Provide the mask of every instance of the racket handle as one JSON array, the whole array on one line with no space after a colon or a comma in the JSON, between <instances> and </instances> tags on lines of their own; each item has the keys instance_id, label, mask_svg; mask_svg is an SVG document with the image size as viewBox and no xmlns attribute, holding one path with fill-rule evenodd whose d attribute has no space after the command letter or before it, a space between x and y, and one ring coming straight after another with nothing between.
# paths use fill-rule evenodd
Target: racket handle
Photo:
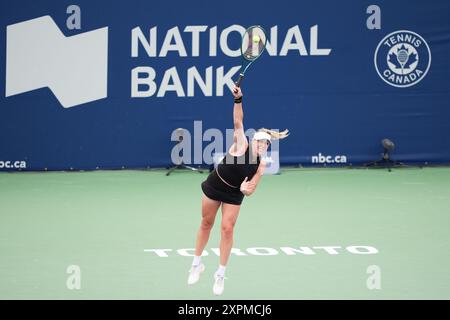
<instances>
[{"instance_id":1,"label":"racket handle","mask_svg":"<svg viewBox=\"0 0 450 320\"><path fill-rule=\"evenodd\" d=\"M235 84L237 87L240 87L241 82L244 76L243 74L240 74L238 79Z\"/></svg>"}]
</instances>

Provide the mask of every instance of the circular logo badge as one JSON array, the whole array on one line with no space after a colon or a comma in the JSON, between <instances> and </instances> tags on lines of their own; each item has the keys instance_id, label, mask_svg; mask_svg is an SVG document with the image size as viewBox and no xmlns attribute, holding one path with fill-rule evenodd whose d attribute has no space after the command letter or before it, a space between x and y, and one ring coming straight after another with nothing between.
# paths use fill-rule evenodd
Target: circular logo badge
<instances>
[{"instance_id":1,"label":"circular logo badge","mask_svg":"<svg viewBox=\"0 0 450 320\"><path fill-rule=\"evenodd\" d=\"M381 40L376 49L374 57L374 62L377 73L384 81L390 85L403 88L412 86L418 83L426 76L431 64L431 52L429 47L425 40L419 35L411 31L401 30L389 34Z\"/></svg>"}]
</instances>

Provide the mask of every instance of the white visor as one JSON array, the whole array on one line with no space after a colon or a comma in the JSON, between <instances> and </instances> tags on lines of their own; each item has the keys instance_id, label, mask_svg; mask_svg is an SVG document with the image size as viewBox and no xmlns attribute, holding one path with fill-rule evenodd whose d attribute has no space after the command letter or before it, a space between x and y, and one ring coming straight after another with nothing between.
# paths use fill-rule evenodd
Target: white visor
<instances>
[{"instance_id":1,"label":"white visor","mask_svg":"<svg viewBox=\"0 0 450 320\"><path fill-rule=\"evenodd\" d=\"M261 131L257 132L256 132L253 137L254 140L268 140L270 143L271 139L271 135L265 132Z\"/></svg>"}]
</instances>

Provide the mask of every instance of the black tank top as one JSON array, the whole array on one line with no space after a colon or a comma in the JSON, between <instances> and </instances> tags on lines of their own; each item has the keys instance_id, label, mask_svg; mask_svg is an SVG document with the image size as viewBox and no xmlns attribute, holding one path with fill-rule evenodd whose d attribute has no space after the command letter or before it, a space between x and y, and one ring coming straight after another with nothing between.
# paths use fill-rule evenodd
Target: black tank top
<instances>
[{"instance_id":1,"label":"black tank top","mask_svg":"<svg viewBox=\"0 0 450 320\"><path fill-rule=\"evenodd\" d=\"M250 146L248 146L246 151L244 155L238 157L230 155L229 151L220 163L217 168L218 173L222 179L232 186L239 188L246 176L250 181L257 171L260 163L260 157L257 155L257 159L252 161L250 155Z\"/></svg>"}]
</instances>

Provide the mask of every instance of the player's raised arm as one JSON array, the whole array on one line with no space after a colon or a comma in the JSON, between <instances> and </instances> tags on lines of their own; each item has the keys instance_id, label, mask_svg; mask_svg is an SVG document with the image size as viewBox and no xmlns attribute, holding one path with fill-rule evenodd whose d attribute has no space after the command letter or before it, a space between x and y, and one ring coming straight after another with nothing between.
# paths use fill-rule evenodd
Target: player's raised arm
<instances>
[{"instance_id":1,"label":"player's raised arm","mask_svg":"<svg viewBox=\"0 0 450 320\"><path fill-rule=\"evenodd\" d=\"M240 88L235 86L234 86L233 90L234 102L233 117L234 125L234 129L242 129L243 127L243 118L242 97L242 92Z\"/></svg>"},{"instance_id":2,"label":"player's raised arm","mask_svg":"<svg viewBox=\"0 0 450 320\"><path fill-rule=\"evenodd\" d=\"M234 132L234 136L233 134L234 139L233 144L229 150L233 153L239 153L239 151L245 149L248 143L244 131L243 122L244 114L243 116L242 96L242 92L239 87L235 86L232 91L234 98L233 116Z\"/></svg>"}]
</instances>

